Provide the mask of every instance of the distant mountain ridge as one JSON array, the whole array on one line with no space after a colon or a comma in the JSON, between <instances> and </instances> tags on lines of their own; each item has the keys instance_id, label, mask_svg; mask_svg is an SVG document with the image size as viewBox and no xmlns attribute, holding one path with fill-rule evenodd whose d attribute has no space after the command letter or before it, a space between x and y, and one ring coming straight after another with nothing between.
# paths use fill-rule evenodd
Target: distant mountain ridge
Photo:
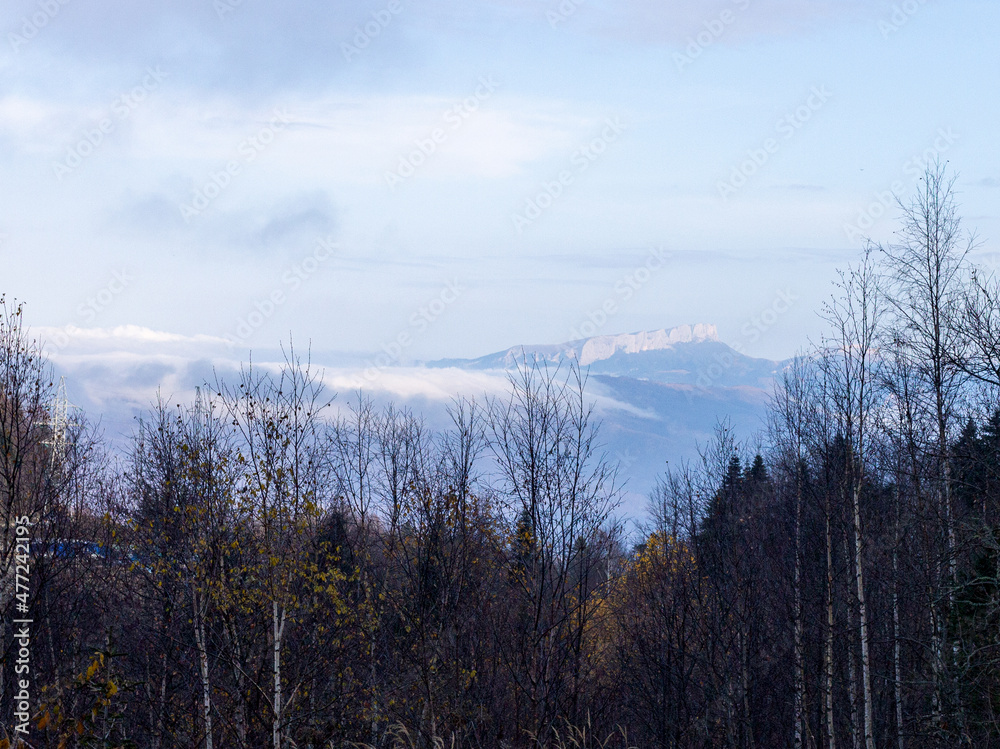
<instances>
[{"instance_id":1,"label":"distant mountain ridge","mask_svg":"<svg viewBox=\"0 0 1000 749\"><path fill-rule=\"evenodd\" d=\"M652 331L641 331L636 333L598 336L559 344L524 346L515 346L505 350L474 359L447 359L429 362L427 366L436 367L457 366L463 368L488 369L505 369L513 367L525 357L535 357L552 365L575 359L582 367L609 359L619 353L628 354L668 350L677 344L684 343L718 342L716 325L700 323L693 325L684 325Z\"/></svg>"},{"instance_id":2,"label":"distant mountain ridge","mask_svg":"<svg viewBox=\"0 0 1000 749\"><path fill-rule=\"evenodd\" d=\"M779 362L755 358L739 353L719 340L716 325L701 323L634 333L600 336L559 344L514 347L473 359L446 359L426 363L431 368L447 367L500 370L512 369L520 362L534 359L554 366L575 361L594 374L629 377L664 383L690 385L702 387L751 387L767 389L783 365Z\"/></svg>"}]
</instances>

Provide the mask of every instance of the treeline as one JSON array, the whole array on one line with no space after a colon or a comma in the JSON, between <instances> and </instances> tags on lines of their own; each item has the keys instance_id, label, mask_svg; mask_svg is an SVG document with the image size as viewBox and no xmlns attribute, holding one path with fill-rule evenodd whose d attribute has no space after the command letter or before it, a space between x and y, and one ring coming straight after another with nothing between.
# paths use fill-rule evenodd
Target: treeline
<instances>
[{"instance_id":1,"label":"treeline","mask_svg":"<svg viewBox=\"0 0 1000 749\"><path fill-rule=\"evenodd\" d=\"M432 432L416 414L354 395L334 408L316 371L290 348L283 367L246 366L236 380L204 387L192 404L158 403L138 425L127 454L111 457L92 428L60 413L49 369L17 306L0 301L0 500L4 514L2 546L0 712L7 739L34 747L505 747L986 747L1000 744L1000 289L968 261L973 240L961 236L951 182L940 166L929 169L892 245L869 247L857 267L846 270L824 311L828 334L815 350L792 361L774 391L767 426L751 449L721 425L697 463L668 471L650 498L650 517L637 536L616 514L625 477L603 453L581 372L524 363L511 377L507 396L453 403L450 428ZM18 735L21 643L13 636L30 618L29 733ZM19 597L17 530L30 523L30 585Z\"/></svg>"}]
</instances>

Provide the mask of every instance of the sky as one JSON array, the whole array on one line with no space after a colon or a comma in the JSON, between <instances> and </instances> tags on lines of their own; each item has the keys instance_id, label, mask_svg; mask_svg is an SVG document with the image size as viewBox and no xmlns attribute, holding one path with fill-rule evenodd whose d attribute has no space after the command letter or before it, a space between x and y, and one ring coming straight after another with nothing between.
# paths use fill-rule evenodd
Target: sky
<instances>
[{"instance_id":1,"label":"sky","mask_svg":"<svg viewBox=\"0 0 1000 749\"><path fill-rule=\"evenodd\" d=\"M472 357L513 346L703 322L718 325L720 338L753 355L780 359L801 350L821 328L816 313L837 271L856 259L867 238L890 242L899 217L893 196L908 199L926 162L945 159L954 173L964 226L978 232L977 260L999 267L1000 130L1000 5L993 0L672 0L356 0L352 1L176 0L155 3L102 0L3 0L0 32L0 292L27 302L28 318L62 351L65 336L81 351L116 337L152 347L169 340L240 357L293 336L334 360L340 353L388 351L402 364L442 357Z\"/></svg>"}]
</instances>

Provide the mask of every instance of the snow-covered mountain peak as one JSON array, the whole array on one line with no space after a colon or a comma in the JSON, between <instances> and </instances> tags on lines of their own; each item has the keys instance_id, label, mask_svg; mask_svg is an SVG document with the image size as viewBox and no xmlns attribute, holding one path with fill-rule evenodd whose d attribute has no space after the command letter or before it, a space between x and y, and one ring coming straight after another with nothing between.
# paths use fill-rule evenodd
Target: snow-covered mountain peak
<instances>
[{"instance_id":1,"label":"snow-covered mountain peak","mask_svg":"<svg viewBox=\"0 0 1000 749\"><path fill-rule=\"evenodd\" d=\"M583 340L574 346L577 359L582 366L586 366L594 362L608 359L618 353L630 354L667 349L678 343L698 343L707 341L718 342L717 328L714 324L683 325L672 328L626 334L599 336Z\"/></svg>"}]
</instances>

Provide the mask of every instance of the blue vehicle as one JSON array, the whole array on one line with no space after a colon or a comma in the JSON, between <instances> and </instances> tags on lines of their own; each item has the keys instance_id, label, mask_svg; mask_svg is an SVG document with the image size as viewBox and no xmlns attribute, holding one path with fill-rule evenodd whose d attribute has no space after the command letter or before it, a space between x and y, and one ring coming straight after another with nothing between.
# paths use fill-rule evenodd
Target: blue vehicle
<instances>
[{"instance_id":1,"label":"blue vehicle","mask_svg":"<svg viewBox=\"0 0 1000 749\"><path fill-rule=\"evenodd\" d=\"M34 551L40 556L58 559L70 559L83 557L96 558L107 558L110 551L97 542L74 539L58 539L47 543L37 545L43 548Z\"/></svg>"}]
</instances>

